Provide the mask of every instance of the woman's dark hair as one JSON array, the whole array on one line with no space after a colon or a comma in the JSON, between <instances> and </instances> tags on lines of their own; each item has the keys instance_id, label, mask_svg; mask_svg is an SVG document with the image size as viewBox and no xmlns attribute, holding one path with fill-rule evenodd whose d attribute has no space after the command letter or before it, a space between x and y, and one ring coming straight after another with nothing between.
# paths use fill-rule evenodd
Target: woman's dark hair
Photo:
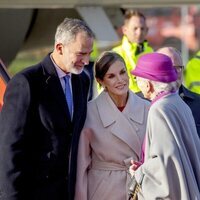
<instances>
[{"instance_id":1,"label":"woman's dark hair","mask_svg":"<svg viewBox=\"0 0 200 200\"><path fill-rule=\"evenodd\" d=\"M117 61L118 61L122 62L126 67L124 59L118 54L116 52L112 51L104 51L98 58L95 62L94 65L94 70L95 78L98 79L103 80L105 75L109 69L112 64Z\"/></svg>"}]
</instances>

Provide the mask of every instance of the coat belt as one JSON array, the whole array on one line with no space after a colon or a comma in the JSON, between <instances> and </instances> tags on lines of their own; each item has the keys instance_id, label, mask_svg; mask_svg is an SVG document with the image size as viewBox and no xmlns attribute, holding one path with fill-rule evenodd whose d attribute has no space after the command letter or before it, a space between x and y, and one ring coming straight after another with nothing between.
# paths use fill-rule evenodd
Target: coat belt
<instances>
[{"instance_id":1,"label":"coat belt","mask_svg":"<svg viewBox=\"0 0 200 200\"><path fill-rule=\"evenodd\" d=\"M128 200L129 199L128 195L128 191L129 185L131 178L130 178L131 176L129 172L129 167L131 164L131 162L129 162L133 159L131 156L130 158L123 160L124 164L120 164L116 163L108 162L96 160L92 160L91 167L91 169L98 170L116 171L118 170L119 171L126 171L126 187L125 185L126 189L126 198L124 199Z\"/></svg>"},{"instance_id":2,"label":"coat belt","mask_svg":"<svg viewBox=\"0 0 200 200\"><path fill-rule=\"evenodd\" d=\"M131 165L130 161L132 158L133 157L129 158L125 160L124 159L124 164L120 164L116 163L108 162L96 160L92 160L91 169L102 170L106 170L110 171L111 169L111 171L116 170L126 171L128 170L130 165Z\"/></svg>"}]
</instances>

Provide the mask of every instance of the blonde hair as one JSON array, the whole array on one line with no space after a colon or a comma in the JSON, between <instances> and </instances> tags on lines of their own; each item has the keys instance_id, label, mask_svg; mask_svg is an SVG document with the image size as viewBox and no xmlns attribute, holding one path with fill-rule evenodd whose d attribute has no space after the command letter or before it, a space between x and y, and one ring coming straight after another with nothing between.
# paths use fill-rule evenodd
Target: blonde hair
<instances>
[{"instance_id":1,"label":"blonde hair","mask_svg":"<svg viewBox=\"0 0 200 200\"><path fill-rule=\"evenodd\" d=\"M129 9L125 11L124 18L124 24L127 24L132 17L135 16L141 18L145 19L143 20L146 21L146 19L145 15L141 12L137 10L136 10Z\"/></svg>"}]
</instances>

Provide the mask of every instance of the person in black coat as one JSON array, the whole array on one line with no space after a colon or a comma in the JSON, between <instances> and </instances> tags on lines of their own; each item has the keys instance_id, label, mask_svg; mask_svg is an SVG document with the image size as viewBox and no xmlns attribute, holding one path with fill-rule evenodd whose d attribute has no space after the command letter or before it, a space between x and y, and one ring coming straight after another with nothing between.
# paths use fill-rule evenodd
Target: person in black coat
<instances>
[{"instance_id":1,"label":"person in black coat","mask_svg":"<svg viewBox=\"0 0 200 200\"><path fill-rule=\"evenodd\" d=\"M92 31L82 20L66 18L57 28L53 52L46 56L44 60L34 66L30 67L15 75L8 83L4 98L4 104L0 116L0 199L9 200L65 200L74 198L74 192L76 177L76 169L77 151L80 133L85 121L89 87L89 78L83 71L84 65L89 63L90 54L92 50L94 36ZM65 76L69 75L72 96L73 100L72 107L72 113L70 114L67 101L65 95Z\"/></svg>"},{"instance_id":2,"label":"person in black coat","mask_svg":"<svg viewBox=\"0 0 200 200\"><path fill-rule=\"evenodd\" d=\"M190 108L192 112L195 122L197 130L197 132L200 138L200 95L196 94L197 93L192 92L185 87L184 87L182 83L183 81L183 72L184 68L183 63L180 52L176 49L173 47L165 47L158 49L156 52L164 54L170 57L174 66L177 70L178 75L177 86L179 88L179 92L178 90L180 96L184 101Z\"/></svg>"}]
</instances>

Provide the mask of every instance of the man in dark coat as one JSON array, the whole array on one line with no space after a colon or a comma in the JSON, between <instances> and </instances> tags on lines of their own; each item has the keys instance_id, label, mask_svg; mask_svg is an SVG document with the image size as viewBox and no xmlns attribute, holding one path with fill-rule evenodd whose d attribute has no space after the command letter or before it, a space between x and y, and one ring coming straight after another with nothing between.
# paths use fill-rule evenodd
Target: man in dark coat
<instances>
[{"instance_id":1,"label":"man in dark coat","mask_svg":"<svg viewBox=\"0 0 200 200\"><path fill-rule=\"evenodd\" d=\"M5 94L4 103L0 116L0 199L7 200L73 200L76 177L76 169L77 151L80 132L85 122L87 101L89 86L89 78L83 71L84 65L88 64L90 55L92 51L93 41L94 35L88 26L81 20L66 18L57 28L53 52L46 56L42 62L32 67L27 68L13 77L8 84ZM65 79L66 74L69 79L69 90L73 100L70 110L65 91L67 86Z\"/></svg>"},{"instance_id":2,"label":"man in dark coat","mask_svg":"<svg viewBox=\"0 0 200 200\"><path fill-rule=\"evenodd\" d=\"M192 92L183 86L182 81L183 83L183 71L184 69L182 59L179 51L176 49L172 47L165 47L158 49L156 52L164 54L170 57L174 66L177 70L178 76L177 84L179 89L179 94L184 101L190 108L192 112L195 122L197 130L199 136L200 138L200 95L197 94Z\"/></svg>"}]
</instances>

